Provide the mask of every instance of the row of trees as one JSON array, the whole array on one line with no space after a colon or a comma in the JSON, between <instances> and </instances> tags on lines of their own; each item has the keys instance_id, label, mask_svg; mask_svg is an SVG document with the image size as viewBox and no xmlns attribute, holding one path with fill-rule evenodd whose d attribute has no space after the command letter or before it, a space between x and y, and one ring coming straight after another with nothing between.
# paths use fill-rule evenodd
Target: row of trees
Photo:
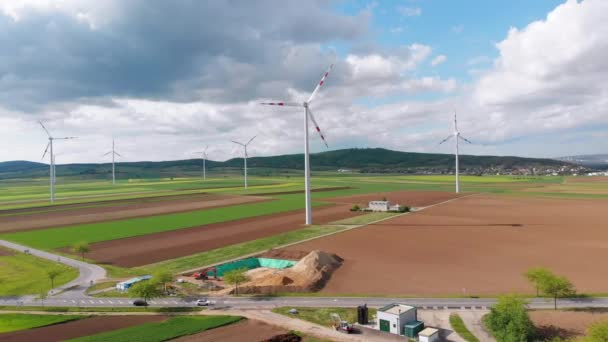
<instances>
[{"instance_id":1,"label":"row of trees","mask_svg":"<svg viewBox=\"0 0 608 342\"><path fill-rule=\"evenodd\" d=\"M152 275L152 278L146 281L142 281L132 286L129 290L129 294L135 297L142 298L146 303L150 300L168 294L167 285L173 281L173 276L170 272L164 271L160 271Z\"/></svg>"},{"instance_id":2,"label":"row of trees","mask_svg":"<svg viewBox=\"0 0 608 342\"><path fill-rule=\"evenodd\" d=\"M536 289L536 295L538 296L541 294L552 297L554 300L554 309L557 309L557 299L575 296L576 292L574 285L565 277L556 275L548 269L539 267L537 268L533 268L527 271L524 275L528 280Z\"/></svg>"}]
</instances>

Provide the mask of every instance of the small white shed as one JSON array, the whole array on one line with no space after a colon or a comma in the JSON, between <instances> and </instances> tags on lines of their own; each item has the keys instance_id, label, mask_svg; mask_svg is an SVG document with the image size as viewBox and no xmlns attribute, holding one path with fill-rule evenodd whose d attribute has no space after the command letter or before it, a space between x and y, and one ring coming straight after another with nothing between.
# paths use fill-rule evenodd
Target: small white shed
<instances>
[{"instance_id":1,"label":"small white shed","mask_svg":"<svg viewBox=\"0 0 608 342\"><path fill-rule=\"evenodd\" d=\"M377 328L378 330L400 335L404 335L404 327L406 324L417 320L417 311L415 307L403 304L394 303L378 309L377 314Z\"/></svg>"},{"instance_id":2,"label":"small white shed","mask_svg":"<svg viewBox=\"0 0 608 342\"><path fill-rule=\"evenodd\" d=\"M418 341L421 342L435 342L439 341L439 330L434 328L427 327L425 329L418 333Z\"/></svg>"}]
</instances>

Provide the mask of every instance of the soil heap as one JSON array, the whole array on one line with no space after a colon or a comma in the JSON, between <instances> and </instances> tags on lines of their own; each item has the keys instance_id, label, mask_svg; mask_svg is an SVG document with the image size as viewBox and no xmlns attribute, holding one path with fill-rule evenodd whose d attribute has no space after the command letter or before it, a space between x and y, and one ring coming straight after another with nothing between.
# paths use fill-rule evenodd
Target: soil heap
<instances>
[{"instance_id":1,"label":"soil heap","mask_svg":"<svg viewBox=\"0 0 608 342\"><path fill-rule=\"evenodd\" d=\"M252 294L270 294L280 292L310 292L320 290L330 278L332 273L342 264L343 260L336 255L317 250L311 252L290 268L279 270L275 269L263 268L254 269L246 272L251 280L238 286L239 293L243 294L247 293ZM221 292L233 294L235 288L231 288Z\"/></svg>"}]
</instances>

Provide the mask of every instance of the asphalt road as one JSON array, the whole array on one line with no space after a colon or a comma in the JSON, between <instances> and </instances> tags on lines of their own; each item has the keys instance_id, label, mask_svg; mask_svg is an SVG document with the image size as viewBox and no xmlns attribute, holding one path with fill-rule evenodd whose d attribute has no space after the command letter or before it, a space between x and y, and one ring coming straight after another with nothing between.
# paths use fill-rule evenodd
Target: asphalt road
<instances>
[{"instance_id":1,"label":"asphalt road","mask_svg":"<svg viewBox=\"0 0 608 342\"><path fill-rule=\"evenodd\" d=\"M487 309L496 301L490 298L411 298L339 297L223 297L221 298L209 298L215 302L215 307L228 307L238 309L269 309L285 306L322 307L355 307L359 305L366 304L371 307L378 307L397 302L415 306L426 310ZM51 297L44 300L44 305L49 306L94 307L127 307L132 306L132 299L126 298L96 298L83 296L81 297ZM558 300L559 308L588 307L608 307L608 296L599 298L563 299ZM159 307L174 307L193 306L196 298L185 299L169 297L150 300L150 306ZM39 306L43 303L32 296L22 297L0 297L0 305L21 306ZM553 308L553 300L545 298L535 298L529 300L529 307L538 309L543 308Z\"/></svg>"}]
</instances>

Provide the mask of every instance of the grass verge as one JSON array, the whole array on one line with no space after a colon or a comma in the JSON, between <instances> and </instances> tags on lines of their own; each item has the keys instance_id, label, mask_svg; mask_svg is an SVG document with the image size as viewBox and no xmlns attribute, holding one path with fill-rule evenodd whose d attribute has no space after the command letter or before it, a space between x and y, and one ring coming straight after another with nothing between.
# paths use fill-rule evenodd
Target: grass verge
<instances>
[{"instance_id":1,"label":"grass verge","mask_svg":"<svg viewBox=\"0 0 608 342\"><path fill-rule=\"evenodd\" d=\"M68 340L75 342L100 342L111 341L118 342L122 341L129 342L149 342L164 341L183 336L194 334L240 321L243 317L233 316L182 316L180 317L172 317L165 321L157 323L148 323L140 325L89 336Z\"/></svg>"},{"instance_id":2,"label":"grass verge","mask_svg":"<svg viewBox=\"0 0 608 342\"><path fill-rule=\"evenodd\" d=\"M54 286L58 287L78 277L78 270L70 267L33 256L17 252L16 254L0 256L0 293L4 296L38 294L42 291L48 291L51 287L51 283L46 272L51 269L58 269L61 273L54 279Z\"/></svg>"},{"instance_id":3,"label":"grass verge","mask_svg":"<svg viewBox=\"0 0 608 342\"><path fill-rule=\"evenodd\" d=\"M468 329L464 323L461 317L456 313L452 313L449 318L450 324L456 333L462 337L462 338L468 342L479 342L478 338L473 335Z\"/></svg>"},{"instance_id":4,"label":"grass verge","mask_svg":"<svg viewBox=\"0 0 608 342\"><path fill-rule=\"evenodd\" d=\"M233 245L197 254L165 261L140 267L133 269L146 273L153 273L159 270L176 273L216 263L230 260L251 254L262 252L266 250L316 237L327 234L345 230L341 227L327 226L312 226L301 229L243 243Z\"/></svg>"},{"instance_id":5,"label":"grass verge","mask_svg":"<svg viewBox=\"0 0 608 342\"><path fill-rule=\"evenodd\" d=\"M0 314L0 333L3 333L40 327L75 320L83 318L88 316L76 315L51 315L29 314L18 314L7 313L3 314Z\"/></svg>"},{"instance_id":6,"label":"grass verge","mask_svg":"<svg viewBox=\"0 0 608 342\"><path fill-rule=\"evenodd\" d=\"M353 323L357 321L357 308L319 308L297 307L280 307L272 310L274 312L292 318L296 318L324 326L331 326L332 322L330 314L334 313L339 314L342 319L348 321L349 323ZM376 314L376 309L369 308L369 318ZM287 311L294 308L298 310L298 314L291 314Z\"/></svg>"}]
</instances>

